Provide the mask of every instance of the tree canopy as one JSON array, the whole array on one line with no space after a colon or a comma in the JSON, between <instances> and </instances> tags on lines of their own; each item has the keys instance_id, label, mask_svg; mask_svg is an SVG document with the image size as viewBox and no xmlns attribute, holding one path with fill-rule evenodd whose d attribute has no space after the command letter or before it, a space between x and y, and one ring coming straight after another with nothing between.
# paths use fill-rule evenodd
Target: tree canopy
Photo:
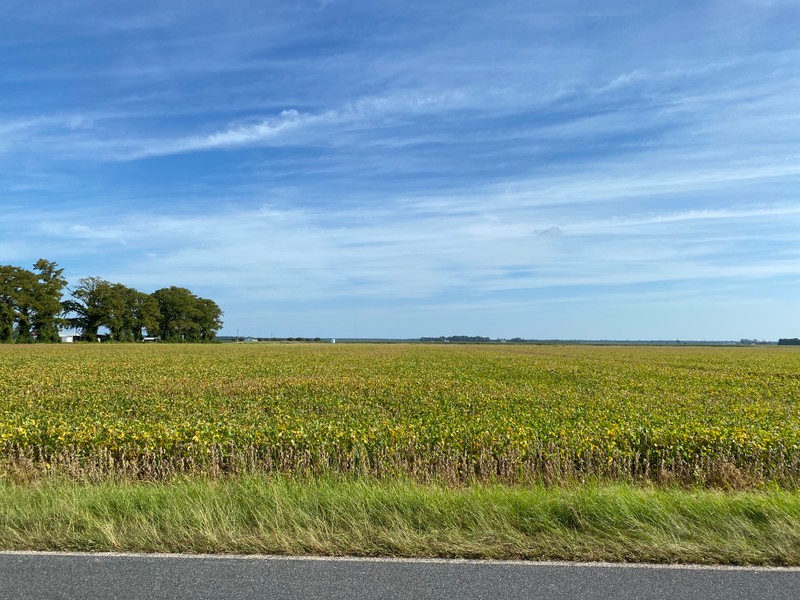
<instances>
[{"instance_id":1,"label":"tree canopy","mask_svg":"<svg viewBox=\"0 0 800 600\"><path fill-rule=\"evenodd\" d=\"M40 259L33 266L33 271L10 265L0 265L0 343L60 342L59 328L68 327L81 331L81 337L88 341L97 341L101 327L108 330L108 339L121 342L142 341L146 336L159 337L165 341L178 342L212 342L222 325L222 309L212 300L199 297L188 289L173 286L148 294L119 283L113 283L99 277L87 277L80 279L75 287L69 288L62 269L54 262Z\"/></svg>"},{"instance_id":2,"label":"tree canopy","mask_svg":"<svg viewBox=\"0 0 800 600\"><path fill-rule=\"evenodd\" d=\"M34 264L33 271L10 265L0 265L0 342L30 342L37 340L53 342L59 340L58 329L63 322L61 318L62 308L61 297L67 281L62 277L63 270L55 263L41 259Z\"/></svg>"},{"instance_id":3,"label":"tree canopy","mask_svg":"<svg viewBox=\"0 0 800 600\"><path fill-rule=\"evenodd\" d=\"M157 301L159 314L158 331L161 338L166 341L188 342L209 341L214 339L216 332L222 325L221 318L222 312L218 306L211 300L198 297L186 288L173 287L158 289L152 295Z\"/></svg>"}]
</instances>

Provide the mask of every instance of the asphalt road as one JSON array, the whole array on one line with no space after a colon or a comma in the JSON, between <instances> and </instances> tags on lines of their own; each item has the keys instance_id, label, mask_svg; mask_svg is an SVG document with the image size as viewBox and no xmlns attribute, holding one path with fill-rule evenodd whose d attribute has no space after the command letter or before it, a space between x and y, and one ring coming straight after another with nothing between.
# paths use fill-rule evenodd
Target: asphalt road
<instances>
[{"instance_id":1,"label":"asphalt road","mask_svg":"<svg viewBox=\"0 0 800 600\"><path fill-rule=\"evenodd\" d=\"M33 553L0 553L0 596L3 600L90 599L150 600L163 598L222 599L387 599L549 599L647 600L652 599L800 599L800 569L715 568L632 565L463 561L374 560L256 557Z\"/></svg>"}]
</instances>

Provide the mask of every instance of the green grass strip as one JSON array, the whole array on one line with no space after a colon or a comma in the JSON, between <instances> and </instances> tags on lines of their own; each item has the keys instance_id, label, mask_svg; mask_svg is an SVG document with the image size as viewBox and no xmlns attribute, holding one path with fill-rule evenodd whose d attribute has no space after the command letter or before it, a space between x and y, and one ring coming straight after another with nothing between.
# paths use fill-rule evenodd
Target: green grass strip
<instances>
[{"instance_id":1,"label":"green grass strip","mask_svg":"<svg viewBox=\"0 0 800 600\"><path fill-rule=\"evenodd\" d=\"M484 486L457 488L400 481L322 479L298 480L276 477L240 477L214 479L185 479L163 484L137 482L87 483L47 480L29 484L0 483L0 549L214 553L302 554L413 557L458 557L508 559L540 559L788 565L800 565L800 493L776 489L740 492L649 488L619 485L591 485L560 488Z\"/></svg>"}]
</instances>

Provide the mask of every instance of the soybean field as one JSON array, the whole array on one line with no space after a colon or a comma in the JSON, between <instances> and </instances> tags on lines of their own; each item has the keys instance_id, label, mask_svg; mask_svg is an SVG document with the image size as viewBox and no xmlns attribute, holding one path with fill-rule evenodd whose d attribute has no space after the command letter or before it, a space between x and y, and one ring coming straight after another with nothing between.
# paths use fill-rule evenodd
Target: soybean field
<instances>
[{"instance_id":1,"label":"soybean field","mask_svg":"<svg viewBox=\"0 0 800 600\"><path fill-rule=\"evenodd\" d=\"M102 345L0 346L0 476L19 481L50 473L86 478L163 479L184 474L284 473L297 476L327 474L410 479L460 485L475 481L508 483L613 480L747 488L764 484L797 485L800 470L800 352L793 348L609 347L588 346L357 344Z\"/></svg>"}]
</instances>

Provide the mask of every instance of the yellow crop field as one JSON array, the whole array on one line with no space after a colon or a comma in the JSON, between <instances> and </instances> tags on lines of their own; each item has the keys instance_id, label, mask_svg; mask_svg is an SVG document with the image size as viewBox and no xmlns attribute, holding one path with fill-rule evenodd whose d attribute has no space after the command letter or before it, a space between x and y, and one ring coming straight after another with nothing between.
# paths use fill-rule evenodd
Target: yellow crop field
<instances>
[{"instance_id":1,"label":"yellow crop field","mask_svg":"<svg viewBox=\"0 0 800 600\"><path fill-rule=\"evenodd\" d=\"M800 352L792 348L719 348L669 347L338 345L65 345L0 346L0 474L10 476L27 470L156 478L182 473L270 472L367 474L379 477L404 476L453 482L581 479L594 477L724 485L746 485L766 481L796 484L800 476Z\"/></svg>"}]
</instances>

